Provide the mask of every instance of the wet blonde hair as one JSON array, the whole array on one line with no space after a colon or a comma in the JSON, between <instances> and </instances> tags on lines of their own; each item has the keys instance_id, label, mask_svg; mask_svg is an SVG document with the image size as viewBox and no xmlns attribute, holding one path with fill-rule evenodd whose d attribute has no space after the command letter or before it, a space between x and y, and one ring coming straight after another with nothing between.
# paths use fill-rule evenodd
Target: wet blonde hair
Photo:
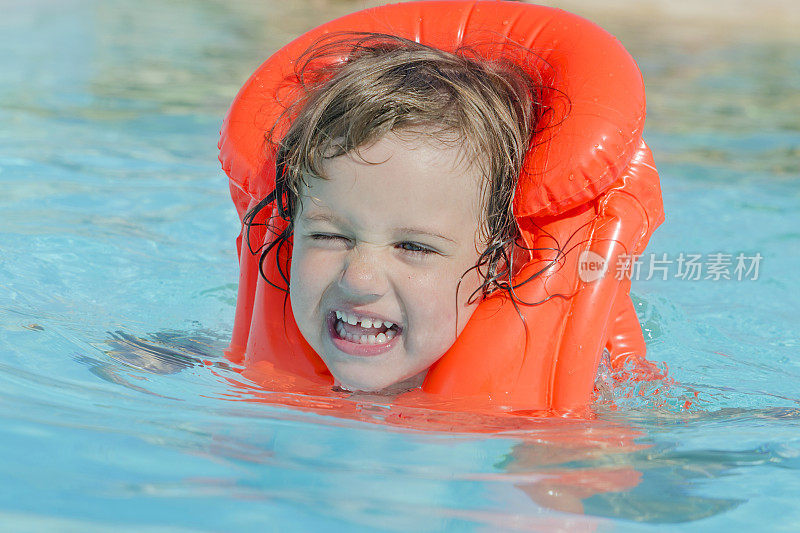
<instances>
[{"instance_id":1,"label":"wet blonde hair","mask_svg":"<svg viewBox=\"0 0 800 533\"><path fill-rule=\"evenodd\" d=\"M531 66L537 57L529 51L509 43L492 47L494 57L483 57L475 47L463 46L449 52L396 36L374 33L329 34L314 44L297 60L294 74L290 80L292 101L266 136L276 162L276 186L274 192L247 213L244 220L249 229L259 211L276 200L278 214L289 226L261 251L260 266L271 251L290 244L293 222L308 178L325 179L323 164L326 159L354 153L391 132L412 132L427 135L440 142L463 147L468 163L477 165L484 179L480 194L483 217L479 235L486 246L476 266L484 281L477 293L487 294L510 283L513 248L518 243L519 229L513 211L513 202L524 161L534 142L537 125L543 113L542 81ZM289 277L280 262L278 268L288 288Z\"/></svg>"}]
</instances>

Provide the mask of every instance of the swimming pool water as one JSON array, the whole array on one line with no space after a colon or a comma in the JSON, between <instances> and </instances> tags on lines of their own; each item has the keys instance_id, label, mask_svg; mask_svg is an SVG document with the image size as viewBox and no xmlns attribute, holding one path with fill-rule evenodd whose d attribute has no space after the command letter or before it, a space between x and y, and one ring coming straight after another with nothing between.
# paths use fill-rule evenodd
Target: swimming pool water
<instances>
[{"instance_id":1,"label":"swimming pool water","mask_svg":"<svg viewBox=\"0 0 800 533\"><path fill-rule=\"evenodd\" d=\"M238 272L233 242L239 227L214 150L221 118L237 89L259 62L295 35L326 20L361 7L361 3L196 2L38 1L4 6L0 26L0 411L0 529L12 531L229 531L388 530L659 531L800 530L800 326L795 295L800 294L800 151L800 46L783 32L755 32L743 22L728 33L699 22L678 26L653 22L647 10L618 19L594 11L639 61L649 93L647 138L660 168L667 218L646 251L673 260L681 254L761 254L758 280L685 280L674 277L634 281L633 293L652 360L664 362L673 381L617 388L614 402L599 402L596 421L528 420L524 427L489 435L458 431L416 431L260 403L256 392L238 385L222 354L232 326ZM387 406L362 400L361 410L380 419Z\"/></svg>"}]
</instances>

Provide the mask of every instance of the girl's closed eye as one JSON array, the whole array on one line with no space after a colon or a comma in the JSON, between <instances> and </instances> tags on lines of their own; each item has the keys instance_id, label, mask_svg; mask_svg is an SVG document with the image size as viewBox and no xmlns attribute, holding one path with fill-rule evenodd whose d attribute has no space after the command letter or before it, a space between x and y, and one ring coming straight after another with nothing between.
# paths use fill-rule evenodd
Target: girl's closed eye
<instances>
[{"instance_id":1,"label":"girl's closed eye","mask_svg":"<svg viewBox=\"0 0 800 533\"><path fill-rule=\"evenodd\" d=\"M312 240L336 246L340 244L349 245L350 239L344 235L328 233L312 233L307 236Z\"/></svg>"},{"instance_id":2,"label":"girl's closed eye","mask_svg":"<svg viewBox=\"0 0 800 533\"><path fill-rule=\"evenodd\" d=\"M309 235L309 237L316 240L333 240L340 239L349 240L342 235L337 234L325 233L313 233Z\"/></svg>"}]
</instances>

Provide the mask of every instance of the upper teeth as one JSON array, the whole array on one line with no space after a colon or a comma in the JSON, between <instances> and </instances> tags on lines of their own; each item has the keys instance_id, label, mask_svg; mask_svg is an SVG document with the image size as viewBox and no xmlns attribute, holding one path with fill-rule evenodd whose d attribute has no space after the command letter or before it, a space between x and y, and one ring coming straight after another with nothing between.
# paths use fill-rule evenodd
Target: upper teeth
<instances>
[{"instance_id":1,"label":"upper teeth","mask_svg":"<svg viewBox=\"0 0 800 533\"><path fill-rule=\"evenodd\" d=\"M395 326L394 322L386 321L376 318L363 317L337 310L335 313L337 318L352 325L360 324L362 328L380 328L382 325L388 328Z\"/></svg>"}]
</instances>

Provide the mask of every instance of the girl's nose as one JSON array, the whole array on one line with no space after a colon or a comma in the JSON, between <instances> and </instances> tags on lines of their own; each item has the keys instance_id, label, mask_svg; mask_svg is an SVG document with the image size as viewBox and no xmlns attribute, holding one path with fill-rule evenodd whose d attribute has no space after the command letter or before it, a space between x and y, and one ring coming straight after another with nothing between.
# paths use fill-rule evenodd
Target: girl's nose
<instances>
[{"instance_id":1,"label":"girl's nose","mask_svg":"<svg viewBox=\"0 0 800 533\"><path fill-rule=\"evenodd\" d=\"M377 252L369 251L357 246L351 250L344 264L339 284L343 292L348 296L355 299L362 299L370 301L377 299L385 293L387 288L387 282L383 264Z\"/></svg>"}]
</instances>

